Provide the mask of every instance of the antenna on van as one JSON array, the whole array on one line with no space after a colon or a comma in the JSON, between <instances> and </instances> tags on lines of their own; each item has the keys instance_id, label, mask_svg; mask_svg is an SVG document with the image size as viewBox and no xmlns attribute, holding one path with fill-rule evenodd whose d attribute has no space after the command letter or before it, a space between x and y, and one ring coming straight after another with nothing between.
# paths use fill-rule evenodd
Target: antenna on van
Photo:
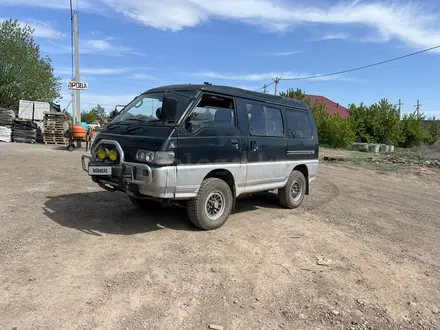
<instances>
[{"instance_id":1,"label":"antenna on van","mask_svg":"<svg viewBox=\"0 0 440 330\"><path fill-rule=\"evenodd\" d=\"M212 83L208 82L204 82L205 85L212 85Z\"/></svg>"}]
</instances>

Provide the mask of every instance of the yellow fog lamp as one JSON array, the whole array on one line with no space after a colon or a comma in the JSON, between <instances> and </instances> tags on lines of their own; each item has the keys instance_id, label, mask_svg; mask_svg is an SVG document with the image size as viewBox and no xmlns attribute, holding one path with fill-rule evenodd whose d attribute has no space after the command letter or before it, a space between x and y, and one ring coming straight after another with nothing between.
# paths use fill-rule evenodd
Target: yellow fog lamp
<instances>
[{"instance_id":1,"label":"yellow fog lamp","mask_svg":"<svg viewBox=\"0 0 440 330\"><path fill-rule=\"evenodd\" d=\"M107 156L108 152L108 150L104 148L99 148L96 155L97 155L97 156L100 160L104 160Z\"/></svg>"},{"instance_id":2,"label":"yellow fog lamp","mask_svg":"<svg viewBox=\"0 0 440 330\"><path fill-rule=\"evenodd\" d=\"M109 158L111 161L115 161L117 160L119 155L118 154L117 150L115 149L111 149L113 150L110 150L109 154Z\"/></svg>"}]
</instances>

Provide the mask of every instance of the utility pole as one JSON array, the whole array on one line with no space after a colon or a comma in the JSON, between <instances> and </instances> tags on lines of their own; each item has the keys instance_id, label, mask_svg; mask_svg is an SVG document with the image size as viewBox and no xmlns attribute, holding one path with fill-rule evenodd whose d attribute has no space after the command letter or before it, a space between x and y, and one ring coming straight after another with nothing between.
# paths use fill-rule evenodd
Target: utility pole
<instances>
[{"instance_id":1,"label":"utility pole","mask_svg":"<svg viewBox=\"0 0 440 330\"><path fill-rule=\"evenodd\" d=\"M418 116L420 113L420 107L422 106L419 102L419 100L417 100L417 104L415 105L416 109L416 111L415 111L417 114Z\"/></svg>"},{"instance_id":2,"label":"utility pole","mask_svg":"<svg viewBox=\"0 0 440 330\"><path fill-rule=\"evenodd\" d=\"M399 118L401 115L401 106L404 104L400 101L402 100L400 98L398 104L398 108Z\"/></svg>"},{"instance_id":3,"label":"utility pole","mask_svg":"<svg viewBox=\"0 0 440 330\"><path fill-rule=\"evenodd\" d=\"M74 45L75 67L75 80L76 82L80 82L80 77L79 54L79 46L78 48L79 40L78 18L78 14L76 11L73 15L73 23L74 27L73 31L74 37ZM73 118L74 124L81 121L81 113L80 94L80 90L75 90L75 95L74 114Z\"/></svg>"},{"instance_id":4,"label":"utility pole","mask_svg":"<svg viewBox=\"0 0 440 330\"><path fill-rule=\"evenodd\" d=\"M267 93L267 84L264 84L263 89L263 93Z\"/></svg>"},{"instance_id":5,"label":"utility pole","mask_svg":"<svg viewBox=\"0 0 440 330\"><path fill-rule=\"evenodd\" d=\"M273 81L275 82L275 86L274 93L276 95L278 95L278 85L281 78L280 77L276 77Z\"/></svg>"}]
</instances>

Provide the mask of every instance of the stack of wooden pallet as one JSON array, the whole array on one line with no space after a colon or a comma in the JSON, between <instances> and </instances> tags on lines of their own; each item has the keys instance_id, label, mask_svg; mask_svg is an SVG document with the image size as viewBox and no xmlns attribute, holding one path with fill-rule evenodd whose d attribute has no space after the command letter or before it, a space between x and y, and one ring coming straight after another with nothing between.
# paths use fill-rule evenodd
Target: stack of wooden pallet
<instances>
[{"instance_id":1,"label":"stack of wooden pallet","mask_svg":"<svg viewBox=\"0 0 440 330\"><path fill-rule=\"evenodd\" d=\"M45 113L43 122L44 140L46 144L68 144L68 139L66 139L65 134L69 127L69 123L68 118L64 113Z\"/></svg>"},{"instance_id":2,"label":"stack of wooden pallet","mask_svg":"<svg viewBox=\"0 0 440 330\"><path fill-rule=\"evenodd\" d=\"M13 110L10 110L0 107L0 141L9 142L11 142L12 138L12 128L15 117L15 114Z\"/></svg>"}]
</instances>

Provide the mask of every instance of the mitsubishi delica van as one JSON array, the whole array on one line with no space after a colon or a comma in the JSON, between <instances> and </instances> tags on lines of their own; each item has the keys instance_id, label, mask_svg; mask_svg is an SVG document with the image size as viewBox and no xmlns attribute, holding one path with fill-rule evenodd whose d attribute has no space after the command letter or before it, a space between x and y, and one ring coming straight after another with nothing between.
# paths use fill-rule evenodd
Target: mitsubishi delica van
<instances>
[{"instance_id":1,"label":"mitsubishi delica van","mask_svg":"<svg viewBox=\"0 0 440 330\"><path fill-rule=\"evenodd\" d=\"M148 90L134 99L120 111L117 117L97 135L91 148L91 154L82 156L82 166L94 182L107 191L124 191L136 208L147 209L162 203L183 205L187 207L189 218L194 225L206 230L218 228L223 225L234 208L237 197L247 194L277 190L281 206L291 209L297 208L311 191L311 183L315 180L318 166L318 136L313 116L306 102L230 87L213 85L207 83L199 85L171 85Z\"/></svg>"}]
</instances>

